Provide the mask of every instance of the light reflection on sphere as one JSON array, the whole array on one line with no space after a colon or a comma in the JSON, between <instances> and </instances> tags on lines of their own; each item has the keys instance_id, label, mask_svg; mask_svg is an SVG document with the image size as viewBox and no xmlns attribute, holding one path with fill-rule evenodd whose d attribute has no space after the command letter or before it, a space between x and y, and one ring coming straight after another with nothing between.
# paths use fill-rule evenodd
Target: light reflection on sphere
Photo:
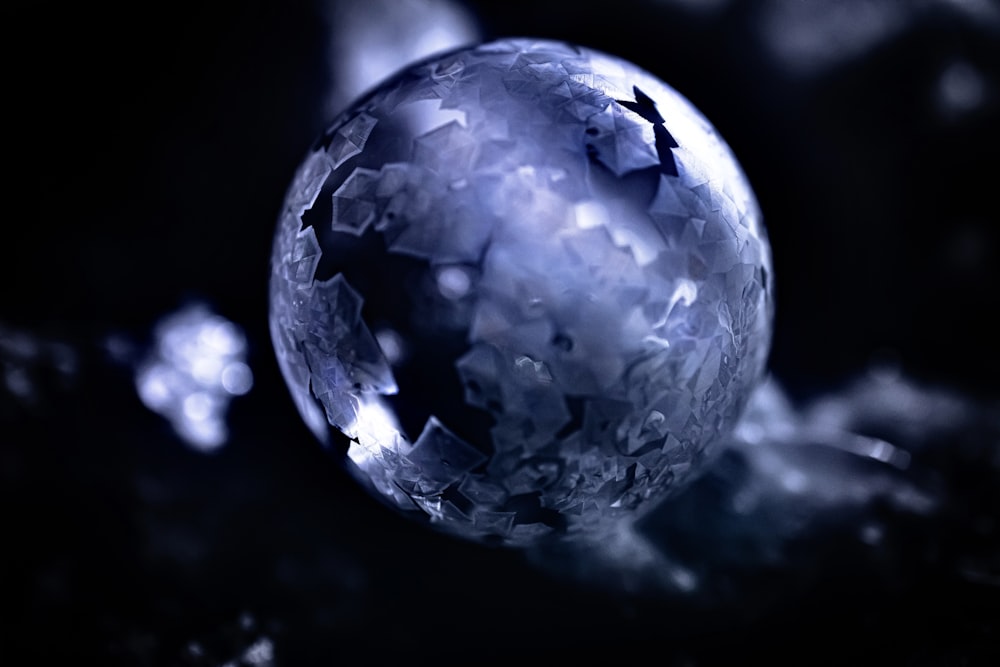
<instances>
[{"instance_id":1,"label":"light reflection on sphere","mask_svg":"<svg viewBox=\"0 0 1000 667\"><path fill-rule=\"evenodd\" d=\"M279 365L300 413L317 437L345 453L344 462L373 493L400 510L457 536L511 546L526 546L544 539L593 534L650 508L698 471L736 420L764 373L773 317L770 250L755 197L733 154L708 121L672 88L628 62L596 51L558 42L511 39L463 49L415 64L375 89L338 117L304 160L289 188L273 246L269 322Z\"/></svg>"}]
</instances>

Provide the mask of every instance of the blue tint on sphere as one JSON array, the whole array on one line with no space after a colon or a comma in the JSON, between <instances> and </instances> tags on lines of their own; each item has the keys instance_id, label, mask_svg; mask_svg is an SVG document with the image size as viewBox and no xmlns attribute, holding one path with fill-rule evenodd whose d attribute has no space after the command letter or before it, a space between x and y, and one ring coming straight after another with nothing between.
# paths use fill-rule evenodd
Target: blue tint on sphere
<instances>
[{"instance_id":1,"label":"blue tint on sphere","mask_svg":"<svg viewBox=\"0 0 1000 667\"><path fill-rule=\"evenodd\" d=\"M756 199L734 155L704 116L672 88L633 64L594 50L552 41L506 39L449 53L411 66L355 103L333 122L299 168L287 194L274 242L270 288L270 327L279 364L299 411L317 437L343 451L344 463L376 496L416 518L464 538L516 546L599 533L654 506L699 470L735 422L764 373L773 317L770 250Z\"/></svg>"}]
</instances>

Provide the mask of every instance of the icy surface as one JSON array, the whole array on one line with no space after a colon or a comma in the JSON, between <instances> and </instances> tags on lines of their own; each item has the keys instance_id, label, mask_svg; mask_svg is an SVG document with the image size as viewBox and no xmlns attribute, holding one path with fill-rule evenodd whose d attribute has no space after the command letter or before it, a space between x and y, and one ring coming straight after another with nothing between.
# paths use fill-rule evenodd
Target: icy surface
<instances>
[{"instance_id":1,"label":"icy surface","mask_svg":"<svg viewBox=\"0 0 1000 667\"><path fill-rule=\"evenodd\" d=\"M290 186L275 238L272 260L270 328L280 367L305 422L324 443L342 443L351 471L393 505L463 537L523 546L548 535L592 534L649 508L696 472L734 425L766 365L773 312L770 250L755 197L736 159L706 118L672 88L628 62L588 49L550 41L503 40L417 63L345 110L317 142Z\"/></svg>"}]
</instances>

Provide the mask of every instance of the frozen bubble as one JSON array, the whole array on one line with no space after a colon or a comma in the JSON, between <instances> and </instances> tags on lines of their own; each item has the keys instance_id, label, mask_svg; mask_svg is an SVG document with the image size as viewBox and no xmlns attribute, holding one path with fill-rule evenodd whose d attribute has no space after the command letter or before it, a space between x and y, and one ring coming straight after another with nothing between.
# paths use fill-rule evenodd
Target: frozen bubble
<instances>
[{"instance_id":1,"label":"frozen bubble","mask_svg":"<svg viewBox=\"0 0 1000 667\"><path fill-rule=\"evenodd\" d=\"M458 50L413 65L375 88L335 118L290 185L272 253L270 328L278 361L297 407L321 439L348 438L346 465L378 497L422 520L461 537L513 545L609 530L616 521L642 513L695 474L731 430L764 372L773 315L770 248L755 196L735 156L707 119L675 90L630 62L574 44L510 38ZM309 272L302 269L302 240L315 237ZM318 185L315 164L329 160L336 165ZM344 143L354 135L362 117L364 138Z\"/></svg>"}]
</instances>

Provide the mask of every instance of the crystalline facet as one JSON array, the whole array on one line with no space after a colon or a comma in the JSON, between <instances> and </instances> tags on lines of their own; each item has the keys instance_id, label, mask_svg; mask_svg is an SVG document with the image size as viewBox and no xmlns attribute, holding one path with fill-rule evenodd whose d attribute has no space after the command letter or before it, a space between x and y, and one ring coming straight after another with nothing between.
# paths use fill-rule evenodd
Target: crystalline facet
<instances>
[{"instance_id":1,"label":"crystalline facet","mask_svg":"<svg viewBox=\"0 0 1000 667\"><path fill-rule=\"evenodd\" d=\"M413 448L407 455L408 460L421 470L419 485L423 493L437 493L462 479L463 475L486 461L487 457L444 427L433 415L428 421Z\"/></svg>"},{"instance_id":2,"label":"crystalline facet","mask_svg":"<svg viewBox=\"0 0 1000 667\"><path fill-rule=\"evenodd\" d=\"M367 141L369 135L376 124L377 119L362 111L334 132L328 152L333 161L333 169L338 168L350 158L362 152Z\"/></svg>"}]
</instances>

